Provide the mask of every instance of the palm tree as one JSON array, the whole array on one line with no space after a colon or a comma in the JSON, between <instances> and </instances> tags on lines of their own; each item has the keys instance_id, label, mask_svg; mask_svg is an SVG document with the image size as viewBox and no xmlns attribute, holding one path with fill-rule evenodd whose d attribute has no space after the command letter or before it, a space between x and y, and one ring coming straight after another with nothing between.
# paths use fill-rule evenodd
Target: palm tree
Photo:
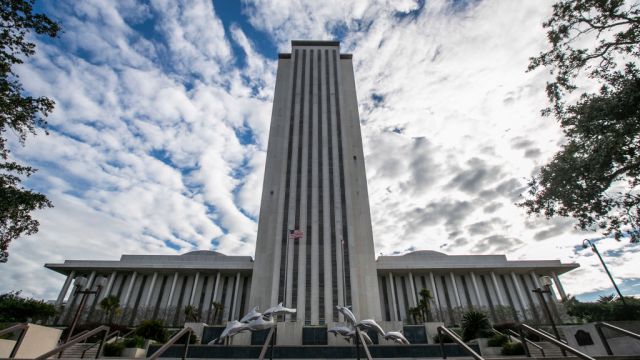
<instances>
[{"instance_id":1,"label":"palm tree","mask_svg":"<svg viewBox=\"0 0 640 360\"><path fill-rule=\"evenodd\" d=\"M430 308L430 302L433 298L432 294L431 294L430 290L424 288L420 291L420 295L421 299L420 300L417 308L421 309L422 314L422 318L424 322L428 322L429 320Z\"/></svg>"},{"instance_id":2,"label":"palm tree","mask_svg":"<svg viewBox=\"0 0 640 360\"><path fill-rule=\"evenodd\" d=\"M100 308L104 311L107 318L108 323L112 323L114 315L120 311L120 306L119 297L111 295L113 296L108 296L101 300L99 304Z\"/></svg>"},{"instance_id":3,"label":"palm tree","mask_svg":"<svg viewBox=\"0 0 640 360\"><path fill-rule=\"evenodd\" d=\"M221 315L223 310L224 306L223 304L217 302L213 302L212 305L214 309L213 322L213 324L218 324L219 322L219 315Z\"/></svg>"},{"instance_id":4,"label":"palm tree","mask_svg":"<svg viewBox=\"0 0 640 360\"><path fill-rule=\"evenodd\" d=\"M186 307L185 305L184 312L185 316L188 321L195 322L199 320L199 315L197 310L198 309L191 305L187 305Z\"/></svg>"}]
</instances>

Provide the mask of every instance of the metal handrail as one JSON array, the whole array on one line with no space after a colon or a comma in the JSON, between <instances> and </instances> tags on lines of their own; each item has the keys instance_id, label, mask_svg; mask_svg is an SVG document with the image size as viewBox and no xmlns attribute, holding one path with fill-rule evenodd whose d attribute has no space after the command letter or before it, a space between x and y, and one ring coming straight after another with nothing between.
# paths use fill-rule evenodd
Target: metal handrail
<instances>
[{"instance_id":1,"label":"metal handrail","mask_svg":"<svg viewBox=\"0 0 640 360\"><path fill-rule=\"evenodd\" d=\"M271 347L271 352L270 359L272 359L273 355L273 343L275 338L274 334L277 328L273 327L272 327L269 332L266 339L259 356L259 360L264 360L266 353L268 347Z\"/></svg>"},{"instance_id":2,"label":"metal handrail","mask_svg":"<svg viewBox=\"0 0 640 360\"><path fill-rule=\"evenodd\" d=\"M21 323L9 327L0 331L0 336L13 332L17 330L21 330L17 340L16 341L9 356L9 358L14 358L22 342L22 340L25 334L29 324L27 323Z\"/></svg>"},{"instance_id":3,"label":"metal handrail","mask_svg":"<svg viewBox=\"0 0 640 360\"><path fill-rule=\"evenodd\" d=\"M443 337L442 333L444 332L448 335L476 360L484 360L484 358L472 349L465 343L455 334L447 328L443 326L438 326L437 330L440 343L441 354L443 359L446 359L446 355L444 347Z\"/></svg>"},{"instance_id":4,"label":"metal handrail","mask_svg":"<svg viewBox=\"0 0 640 360\"><path fill-rule=\"evenodd\" d=\"M556 337L552 334L542 329L535 329L537 330L548 336L553 337L555 338ZM558 340L565 344L569 344L568 343L566 340L562 339L556 339Z\"/></svg>"},{"instance_id":5,"label":"metal handrail","mask_svg":"<svg viewBox=\"0 0 640 360\"><path fill-rule=\"evenodd\" d=\"M183 336L187 333L189 334L186 341L185 345L185 349L183 354L182 359L185 360L189 346L190 339L193 332L193 329L189 327L185 327L168 340L167 342L149 357L148 356L147 360L154 360L160 357L166 350Z\"/></svg>"},{"instance_id":6,"label":"metal handrail","mask_svg":"<svg viewBox=\"0 0 640 360\"><path fill-rule=\"evenodd\" d=\"M357 338L362 345L364 350L365 350L365 354L367 358L367 360L372 360L372 358L368 348L360 330L356 327L355 331L356 333ZM356 340L356 347L358 358L359 360L359 355L358 344Z\"/></svg>"},{"instance_id":7,"label":"metal handrail","mask_svg":"<svg viewBox=\"0 0 640 360\"><path fill-rule=\"evenodd\" d=\"M588 355L587 355L547 334L537 329L535 329L525 324L521 324L520 327L521 333L525 330L533 333L541 337L564 350L574 354L578 357L588 360L596 360ZM526 341L523 344L527 357L531 357ZM524 338L524 334L521 334L521 337Z\"/></svg>"},{"instance_id":8,"label":"metal handrail","mask_svg":"<svg viewBox=\"0 0 640 360\"><path fill-rule=\"evenodd\" d=\"M35 360L42 360L46 359L55 354L61 352L67 348L80 342L103 331L107 332L109 331L109 327L105 325L102 325L80 336L77 336L71 340L57 347L52 350L41 355L35 358Z\"/></svg>"},{"instance_id":9,"label":"metal handrail","mask_svg":"<svg viewBox=\"0 0 640 360\"><path fill-rule=\"evenodd\" d=\"M613 325L605 322L596 322L595 327L608 355L614 355L608 341L604 335L601 328L604 327L616 331L633 338L640 340L640 334L634 333L630 331Z\"/></svg>"},{"instance_id":10,"label":"metal handrail","mask_svg":"<svg viewBox=\"0 0 640 360\"><path fill-rule=\"evenodd\" d=\"M528 344L532 345L540 351L543 357L546 357L546 355L543 348L539 345L523 336L522 337L517 333L514 331L510 329L507 330L516 338L514 339L516 339L522 343L524 339L524 341Z\"/></svg>"},{"instance_id":11,"label":"metal handrail","mask_svg":"<svg viewBox=\"0 0 640 360\"><path fill-rule=\"evenodd\" d=\"M109 333L102 339L85 348L81 354L80 359L84 358L86 352L95 346L99 344L100 344L100 346L97 353L95 358L98 359L102 350L102 346L108 341L115 336L119 335L120 331L121 330L116 330L115 332ZM132 329L132 330L121 336L124 338L133 333L137 329Z\"/></svg>"}]
</instances>

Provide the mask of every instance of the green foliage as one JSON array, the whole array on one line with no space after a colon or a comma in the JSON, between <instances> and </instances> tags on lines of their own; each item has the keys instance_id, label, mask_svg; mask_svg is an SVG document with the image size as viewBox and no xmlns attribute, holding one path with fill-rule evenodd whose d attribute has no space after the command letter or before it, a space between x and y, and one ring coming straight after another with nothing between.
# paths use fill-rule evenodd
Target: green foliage
<instances>
[{"instance_id":1,"label":"green foliage","mask_svg":"<svg viewBox=\"0 0 640 360\"><path fill-rule=\"evenodd\" d=\"M168 334L166 329L162 321L158 320L144 320L136 327L136 335L140 336L146 339L154 340L162 343L166 342L168 338Z\"/></svg>"},{"instance_id":2,"label":"green foliage","mask_svg":"<svg viewBox=\"0 0 640 360\"><path fill-rule=\"evenodd\" d=\"M433 298L431 293L428 289L424 288L420 292L420 299L417 306L409 309L407 311L410 319L411 317L416 324L429 321L430 309L430 302Z\"/></svg>"},{"instance_id":3,"label":"green foliage","mask_svg":"<svg viewBox=\"0 0 640 360\"><path fill-rule=\"evenodd\" d=\"M22 235L31 235L37 232L39 224L30 214L35 210L53 206L49 200L43 195L24 188L20 185L22 178L31 176L36 169L10 161L5 133L9 132L16 135L20 143L24 143L28 134L35 134L36 128L46 124L45 117L53 110L54 101L45 97L35 97L26 95L12 65L22 64L25 58L35 54L36 43L28 41L31 32L55 38L60 30L60 25L44 15L33 13L33 0L7 0L1 2L0 9L0 262L7 262L9 243Z\"/></svg>"},{"instance_id":4,"label":"green foliage","mask_svg":"<svg viewBox=\"0 0 640 360\"><path fill-rule=\"evenodd\" d=\"M198 309L195 307L191 305L187 305L184 309L184 313L187 321L194 322L195 322L199 321L200 315L199 317Z\"/></svg>"},{"instance_id":5,"label":"green foliage","mask_svg":"<svg viewBox=\"0 0 640 360\"><path fill-rule=\"evenodd\" d=\"M564 303L567 310L567 314L576 318L581 321L589 322L600 321L623 321L640 320L640 300L635 298L625 297L626 306L618 299L607 302L588 302L584 303L579 301L572 297Z\"/></svg>"},{"instance_id":6,"label":"green foliage","mask_svg":"<svg viewBox=\"0 0 640 360\"><path fill-rule=\"evenodd\" d=\"M504 355L508 356L517 355L524 355L525 353L524 349L521 343L517 342L507 342L502 345L502 347L501 354Z\"/></svg>"},{"instance_id":7,"label":"green foliage","mask_svg":"<svg viewBox=\"0 0 640 360\"><path fill-rule=\"evenodd\" d=\"M127 338L123 340L124 347L127 348L144 348L144 344L145 340L144 337L140 336L136 336L128 338Z\"/></svg>"},{"instance_id":8,"label":"green foliage","mask_svg":"<svg viewBox=\"0 0 640 360\"><path fill-rule=\"evenodd\" d=\"M115 341L117 342L108 343L104 345L103 351L103 355L106 357L120 357L125 347L124 343L123 342Z\"/></svg>"},{"instance_id":9,"label":"green foliage","mask_svg":"<svg viewBox=\"0 0 640 360\"><path fill-rule=\"evenodd\" d=\"M465 342L477 338L484 331L490 329L491 326L487 316L482 312L477 311L473 310L470 310L463 314L461 325L462 331L462 338Z\"/></svg>"},{"instance_id":10,"label":"green foliage","mask_svg":"<svg viewBox=\"0 0 640 360\"><path fill-rule=\"evenodd\" d=\"M553 114L559 122L568 141L547 165L529 181L529 198L519 204L530 214L541 214L547 217L560 216L578 219L577 227L584 230L602 230L605 235L613 235L617 240L628 235L633 243L640 241L640 157L639 147L640 129L640 76L636 67L640 54L640 11L637 5L628 7L623 0L562 0L554 5L552 18L544 23L552 49L531 60L529 68L548 67L555 77L553 82L547 84L547 95L553 107L542 112L546 115ZM565 95L576 89L574 80L582 72L603 86L597 94L583 94L578 102L572 105L565 102Z\"/></svg>"},{"instance_id":11,"label":"green foliage","mask_svg":"<svg viewBox=\"0 0 640 360\"><path fill-rule=\"evenodd\" d=\"M508 337L500 334L496 334L490 338L489 339L487 343L488 346L493 347L501 347L506 343L508 342Z\"/></svg>"},{"instance_id":12,"label":"green foliage","mask_svg":"<svg viewBox=\"0 0 640 360\"><path fill-rule=\"evenodd\" d=\"M32 298L25 298L20 296L20 291L16 292L11 292L0 295L0 322L25 322L29 321L34 322L41 320L45 320L50 317L56 315L56 309L52 304L48 304L41 300L36 300Z\"/></svg>"},{"instance_id":13,"label":"green foliage","mask_svg":"<svg viewBox=\"0 0 640 360\"><path fill-rule=\"evenodd\" d=\"M7 262L9 243L20 236L35 234L38 230L39 222L31 217L31 211L52 206L51 202L43 195L24 188L20 185L23 177L28 177L36 170L9 160L9 152L5 133L9 132L16 135L20 143L24 143L28 134L35 134L36 128L46 125L45 117L54 109L54 103L50 98L27 96L12 66L25 62L25 58L35 54L36 44L28 40L31 32L55 38L60 30L59 24L42 14L33 14L33 0L5 0L0 3L0 262Z\"/></svg>"},{"instance_id":14,"label":"green foliage","mask_svg":"<svg viewBox=\"0 0 640 360\"><path fill-rule=\"evenodd\" d=\"M447 334L443 333L441 334L436 334L433 338L434 343L438 344L439 343L441 338L443 343L454 343L454 340Z\"/></svg>"},{"instance_id":15,"label":"green foliage","mask_svg":"<svg viewBox=\"0 0 640 360\"><path fill-rule=\"evenodd\" d=\"M113 323L113 316L118 314L120 311L120 307L119 296L113 296L108 296L101 300L99 304L100 308L104 311L107 316L108 323Z\"/></svg>"}]
</instances>

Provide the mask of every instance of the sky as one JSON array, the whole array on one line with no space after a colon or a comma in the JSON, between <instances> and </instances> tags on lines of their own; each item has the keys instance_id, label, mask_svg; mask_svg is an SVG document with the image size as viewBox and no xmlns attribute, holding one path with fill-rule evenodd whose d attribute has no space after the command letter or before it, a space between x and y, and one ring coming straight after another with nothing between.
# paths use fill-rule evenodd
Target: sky
<instances>
[{"instance_id":1,"label":"sky","mask_svg":"<svg viewBox=\"0 0 640 360\"><path fill-rule=\"evenodd\" d=\"M48 136L41 131L21 146L11 137L13 158L40 169L25 184L46 194L56 207L36 212L41 231L11 244L9 262L0 266L3 276L0 291L22 290L24 295L54 300L65 278L42 265L72 259L117 260L121 254L177 254L198 249L217 250L229 255L254 255L259 209L278 52L290 52L290 40L341 40L341 51L353 56L365 155L376 253L388 255L426 249L452 254L506 254L509 259L553 259L579 263L581 268L561 276L567 292L587 301L614 292L596 256L580 246L584 238L595 239L624 295L640 295L640 275L634 265L640 263L640 246L605 238L600 233L576 231L572 219L547 219L530 216L514 204L521 201L528 179L553 156L565 139L555 120L539 116L547 101L543 89L550 76L545 68L526 73L529 58L548 48L542 22L550 16L552 2L539 0L515 1L438 0L210 1L61 0L37 2L37 10L62 23L63 33L56 39L36 38L38 54L16 69L27 92L55 99L56 109L48 118Z\"/></svg>"}]
</instances>

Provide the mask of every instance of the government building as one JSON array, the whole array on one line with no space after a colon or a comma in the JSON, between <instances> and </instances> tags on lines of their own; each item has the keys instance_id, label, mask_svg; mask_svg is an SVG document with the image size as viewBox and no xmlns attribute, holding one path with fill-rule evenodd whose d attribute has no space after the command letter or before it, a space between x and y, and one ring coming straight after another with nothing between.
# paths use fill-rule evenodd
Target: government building
<instances>
[{"instance_id":1,"label":"government building","mask_svg":"<svg viewBox=\"0 0 640 360\"><path fill-rule=\"evenodd\" d=\"M253 306L265 309L278 303L297 309L297 313L278 319L298 345L304 328L330 326L343 321L335 305L350 306L358 319L370 318L394 327L416 322L409 311L420 302L422 288L430 291L428 321L440 321L448 325L459 324L462 313L470 308L484 310L493 322L525 321L535 323L544 322L540 299L532 290L540 288L539 277L552 277L554 285L546 295L555 316L562 317L557 301L566 297L559 276L579 266L558 261L510 261L503 255L448 255L433 251L417 251L398 256L375 256L364 159L352 58L351 54L341 54L338 41L293 41L291 53L279 55L277 75L260 211L255 257L225 255L215 251L195 251L180 255L123 255L119 261L94 261L68 260L61 264L45 264L48 268L67 277L55 304L63 309L56 323L63 324L70 321L81 299L71 291L78 283L83 288L100 289L100 293L87 297L83 312L83 321L100 321L104 315L98 304L106 296L118 296L123 311L117 315L117 322L133 325L144 319L159 319L169 326L181 326L186 321L196 320L210 324L220 324L240 318Z\"/></svg>"}]
</instances>

